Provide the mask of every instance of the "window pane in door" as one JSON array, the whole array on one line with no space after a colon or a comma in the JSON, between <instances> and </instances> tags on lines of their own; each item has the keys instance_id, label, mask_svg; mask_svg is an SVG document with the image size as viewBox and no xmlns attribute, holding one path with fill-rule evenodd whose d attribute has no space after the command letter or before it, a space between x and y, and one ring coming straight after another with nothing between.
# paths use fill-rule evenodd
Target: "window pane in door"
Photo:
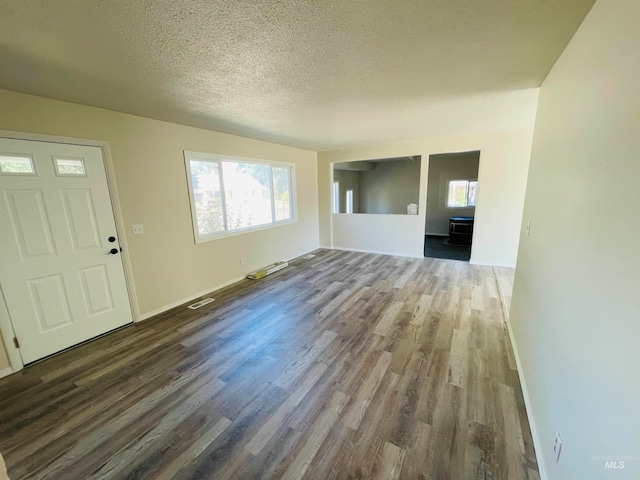
<instances>
[{"instance_id":1,"label":"window pane in door","mask_svg":"<svg viewBox=\"0 0 640 480\"><path fill-rule=\"evenodd\" d=\"M272 223L273 219L271 204L271 174L269 165L229 162L222 161L222 168L225 191L225 198L228 226L228 230L236 230L244 228Z\"/></svg>"},{"instance_id":2,"label":"window pane in door","mask_svg":"<svg viewBox=\"0 0 640 480\"><path fill-rule=\"evenodd\" d=\"M273 179L275 218L276 221L291 219L290 179L289 167L272 167Z\"/></svg>"},{"instance_id":3,"label":"window pane in door","mask_svg":"<svg viewBox=\"0 0 640 480\"><path fill-rule=\"evenodd\" d=\"M33 161L31 157L27 155L23 156L19 155L0 155L0 173L4 174L31 175L35 174L35 169L33 165Z\"/></svg>"},{"instance_id":4,"label":"window pane in door","mask_svg":"<svg viewBox=\"0 0 640 480\"><path fill-rule=\"evenodd\" d=\"M55 167L58 175L64 176L68 175L75 176L84 176L86 175L84 163L84 159L63 158L54 156Z\"/></svg>"},{"instance_id":5,"label":"window pane in door","mask_svg":"<svg viewBox=\"0 0 640 480\"><path fill-rule=\"evenodd\" d=\"M192 160L190 162L194 201L196 213L198 233L202 236L206 236L225 231L225 227L222 200L222 193L220 185L220 164L216 162Z\"/></svg>"}]
</instances>

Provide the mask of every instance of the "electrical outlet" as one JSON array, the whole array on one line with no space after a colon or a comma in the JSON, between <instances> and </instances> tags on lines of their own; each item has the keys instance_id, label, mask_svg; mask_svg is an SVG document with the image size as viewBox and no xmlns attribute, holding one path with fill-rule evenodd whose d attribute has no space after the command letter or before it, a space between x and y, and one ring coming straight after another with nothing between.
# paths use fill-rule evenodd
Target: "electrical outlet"
<instances>
[{"instance_id":1,"label":"electrical outlet","mask_svg":"<svg viewBox=\"0 0 640 480\"><path fill-rule=\"evenodd\" d=\"M140 234L144 233L143 225L141 224L134 224L136 225L132 225L132 228L133 234Z\"/></svg>"},{"instance_id":2,"label":"electrical outlet","mask_svg":"<svg viewBox=\"0 0 640 480\"><path fill-rule=\"evenodd\" d=\"M562 448L562 441L559 432L555 432L555 436L553 448L554 453L556 458L556 462L558 462L559 461Z\"/></svg>"},{"instance_id":3,"label":"electrical outlet","mask_svg":"<svg viewBox=\"0 0 640 480\"><path fill-rule=\"evenodd\" d=\"M245 261L244 257L241 257L240 260L240 265L244 265Z\"/></svg>"},{"instance_id":4,"label":"electrical outlet","mask_svg":"<svg viewBox=\"0 0 640 480\"><path fill-rule=\"evenodd\" d=\"M531 232L531 221L528 221L527 224L526 229L527 233L527 237L529 237Z\"/></svg>"}]
</instances>

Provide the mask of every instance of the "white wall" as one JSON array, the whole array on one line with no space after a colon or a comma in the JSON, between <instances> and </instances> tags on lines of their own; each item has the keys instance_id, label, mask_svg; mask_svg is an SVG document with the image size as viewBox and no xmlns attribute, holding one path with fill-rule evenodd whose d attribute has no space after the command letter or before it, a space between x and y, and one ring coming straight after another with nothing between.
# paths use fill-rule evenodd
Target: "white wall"
<instances>
[{"instance_id":1,"label":"white wall","mask_svg":"<svg viewBox=\"0 0 640 480\"><path fill-rule=\"evenodd\" d=\"M527 408L538 438L538 457L548 480L640 479L640 218L637 212L640 188L640 29L640 3L636 0L599 0L541 87L540 97L523 220L531 222L531 236L522 233L510 320L529 403ZM564 444L560 462L553 459L552 444L555 432L560 431ZM622 469L605 468L605 461L599 456L628 457Z\"/></svg>"},{"instance_id":2,"label":"white wall","mask_svg":"<svg viewBox=\"0 0 640 480\"><path fill-rule=\"evenodd\" d=\"M344 247L412 256L423 256L427 176L429 156L435 154L481 150L481 156L478 177L481 187L478 192L471 261L484 264L514 266L516 259L533 129L522 129L512 131L422 139L380 145L339 150L318 153L319 210L320 214L320 245L328 247ZM421 155L420 190L418 216L409 216L400 224L390 215L352 215L341 218L331 214L331 195L332 163L377 158L395 158L410 155ZM386 239L386 235L396 235L392 247ZM366 243L355 243L354 239L367 238ZM385 231L384 235L379 234L381 229Z\"/></svg>"},{"instance_id":3,"label":"white wall","mask_svg":"<svg viewBox=\"0 0 640 480\"><path fill-rule=\"evenodd\" d=\"M449 229L449 220L451 216L466 216L473 217L475 213L475 207L461 208L451 208L447 206L448 185L451 180L472 179L477 179L479 168L479 152L465 152L458 154L433 155L429 160L429 168L428 177L425 233L431 235L448 235Z\"/></svg>"},{"instance_id":4,"label":"white wall","mask_svg":"<svg viewBox=\"0 0 640 480\"><path fill-rule=\"evenodd\" d=\"M336 213L333 217L334 241L334 248L406 256L423 257L424 237L420 238L414 235L406 237L403 233L408 232L413 233L417 224L419 224L419 217L415 215L399 215L357 214L349 215Z\"/></svg>"}]
</instances>

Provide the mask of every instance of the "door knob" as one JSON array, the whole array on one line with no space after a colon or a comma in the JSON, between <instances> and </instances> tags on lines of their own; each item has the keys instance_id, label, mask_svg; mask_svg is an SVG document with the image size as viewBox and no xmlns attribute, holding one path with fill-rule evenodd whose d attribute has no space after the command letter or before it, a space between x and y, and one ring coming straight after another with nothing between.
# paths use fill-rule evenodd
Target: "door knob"
<instances>
[{"instance_id":1,"label":"door knob","mask_svg":"<svg viewBox=\"0 0 640 480\"><path fill-rule=\"evenodd\" d=\"M114 248L112 248L107 254L109 255L110 254L114 255L118 253L118 249Z\"/></svg>"}]
</instances>

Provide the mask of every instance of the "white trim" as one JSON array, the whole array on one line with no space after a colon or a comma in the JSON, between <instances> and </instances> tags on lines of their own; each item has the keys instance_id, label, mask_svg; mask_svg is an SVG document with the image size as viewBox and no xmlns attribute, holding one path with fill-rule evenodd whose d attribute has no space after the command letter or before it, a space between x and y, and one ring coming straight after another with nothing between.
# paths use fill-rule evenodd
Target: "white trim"
<instances>
[{"instance_id":1,"label":"white trim","mask_svg":"<svg viewBox=\"0 0 640 480\"><path fill-rule=\"evenodd\" d=\"M48 143L59 143L83 146L97 147L101 149L103 161L115 224L119 243L122 248L121 256L123 264L126 284L133 321L136 322L140 320L139 306L136 293L131 260L125 232L125 225L116 184L116 177L109 146L107 141L35 133L0 130L0 138L43 142ZM0 330L2 334L9 359L14 372L21 370L25 366L20 353L11 340L15 336L3 296L0 300Z\"/></svg>"},{"instance_id":2,"label":"white trim","mask_svg":"<svg viewBox=\"0 0 640 480\"><path fill-rule=\"evenodd\" d=\"M497 266L493 266L492 269L497 285L498 292L503 314L504 319L506 324L509 317L510 312L508 307L507 309L507 303L500 279L500 275L497 269Z\"/></svg>"},{"instance_id":3,"label":"white trim","mask_svg":"<svg viewBox=\"0 0 640 480\"><path fill-rule=\"evenodd\" d=\"M446 237L450 236L448 234L436 233L425 233L426 236L435 236L442 237Z\"/></svg>"},{"instance_id":4,"label":"white trim","mask_svg":"<svg viewBox=\"0 0 640 480\"><path fill-rule=\"evenodd\" d=\"M14 373L14 371L11 367L0 370L0 378L2 378Z\"/></svg>"},{"instance_id":5,"label":"white trim","mask_svg":"<svg viewBox=\"0 0 640 480\"><path fill-rule=\"evenodd\" d=\"M340 209L340 185L339 181L332 181L332 189L331 210L332 214L338 214Z\"/></svg>"},{"instance_id":6,"label":"white trim","mask_svg":"<svg viewBox=\"0 0 640 480\"><path fill-rule=\"evenodd\" d=\"M167 311L189 302L197 298L214 293L215 292L230 285L241 281L247 277L243 276L241 277L237 277L231 280L218 285L180 299L148 312L141 314L140 321L143 321L163 313Z\"/></svg>"},{"instance_id":7,"label":"white trim","mask_svg":"<svg viewBox=\"0 0 640 480\"><path fill-rule=\"evenodd\" d=\"M217 234L206 236L202 236L194 242L199 245L211 241L222 239L268 229L299 223L297 219L293 220L284 220L273 223L258 226L254 226L230 231L221 232ZM197 223L193 224L197 226Z\"/></svg>"},{"instance_id":8,"label":"white trim","mask_svg":"<svg viewBox=\"0 0 640 480\"><path fill-rule=\"evenodd\" d=\"M507 328L512 346L517 368L517 371L523 394L525 404L526 412L530 427L536 455L536 459L540 475L541 480L546 480L550 477L547 475L547 471L544 454L542 454L543 448L538 435L532 412L532 407L525 379L522 373L522 368L516 342L515 341L511 327L510 320L507 316L506 320Z\"/></svg>"},{"instance_id":9,"label":"white trim","mask_svg":"<svg viewBox=\"0 0 640 480\"><path fill-rule=\"evenodd\" d=\"M214 154L184 150L183 152L192 220L192 226L195 244L199 244L233 236L240 235L250 232L297 223L297 196L295 184L296 176L294 163ZM268 166L270 170L270 185L272 196L271 200L272 216L273 221L267 224L246 227L241 229L228 230L226 207L226 198L222 162L229 162L253 164ZM217 164L219 169L219 184L221 192L221 202L223 214L224 231L202 236L198 231L198 222L195 204L195 196L193 188L193 179L191 169L191 161L206 161ZM273 175L272 167L288 169L290 198L290 218L278 221L275 217Z\"/></svg>"},{"instance_id":10,"label":"white trim","mask_svg":"<svg viewBox=\"0 0 640 480\"><path fill-rule=\"evenodd\" d=\"M516 362L517 372L521 386L522 391L525 404L525 408L531 432L539 472L541 480L547 480L548 478L545 460L541 443L537 431L532 412L531 403L526 383L522 371L523 371L518 352L517 345L514 338L511 326L509 310L506 307L504 294L498 273L495 268L493 270L502 306L503 314L513 351L514 357Z\"/></svg>"},{"instance_id":11,"label":"white trim","mask_svg":"<svg viewBox=\"0 0 640 480\"><path fill-rule=\"evenodd\" d=\"M140 318L140 321L146 320L191 301L197 298L212 294L219 290L228 286L246 279L246 275L244 276L235 278L203 291L188 296L176 301L170 303L146 313L142 314ZM306 250L303 253L290 257L289 261L299 258L322 247L318 247L311 250Z\"/></svg>"},{"instance_id":12,"label":"white trim","mask_svg":"<svg viewBox=\"0 0 640 480\"><path fill-rule=\"evenodd\" d=\"M122 249L121 254L123 261L126 284L132 316L134 323L140 320L140 312L131 259L126 233L126 229L115 178L116 177L111 155L109 143L105 141L102 147L102 151L105 168L115 222L119 245Z\"/></svg>"},{"instance_id":13,"label":"white trim","mask_svg":"<svg viewBox=\"0 0 640 480\"><path fill-rule=\"evenodd\" d=\"M345 213L348 214L352 214L354 213L353 208L353 189L349 189L345 191Z\"/></svg>"},{"instance_id":14,"label":"white trim","mask_svg":"<svg viewBox=\"0 0 640 480\"><path fill-rule=\"evenodd\" d=\"M476 205L455 206L449 206L449 196L452 182L463 182L463 181L467 182L467 193L466 198L468 202L469 198L469 187L471 182L479 183L477 178L473 179L453 179L447 179L447 192L446 203L445 208L454 210L463 209L469 209L474 208L475 210ZM479 161L478 163L478 173L479 171ZM477 190L477 184L476 187Z\"/></svg>"},{"instance_id":15,"label":"white trim","mask_svg":"<svg viewBox=\"0 0 640 480\"><path fill-rule=\"evenodd\" d=\"M22 369L24 365L19 349L14 346L13 339L15 336L13 325L10 318L2 290L1 285L0 286L0 331L2 335L6 352L13 371L18 371Z\"/></svg>"},{"instance_id":16,"label":"white trim","mask_svg":"<svg viewBox=\"0 0 640 480\"><path fill-rule=\"evenodd\" d=\"M470 265L487 266L505 267L508 268L516 268L516 264L508 264L492 262L484 262L472 260L469 261Z\"/></svg>"},{"instance_id":17,"label":"white trim","mask_svg":"<svg viewBox=\"0 0 640 480\"><path fill-rule=\"evenodd\" d=\"M217 161L222 161L224 160L239 163L252 163L273 166L287 167L296 165L293 163L274 160L262 159L250 157L244 157L229 155L206 153L208 152L200 152L188 150L184 150L184 156L189 158L189 159Z\"/></svg>"},{"instance_id":18,"label":"white trim","mask_svg":"<svg viewBox=\"0 0 640 480\"><path fill-rule=\"evenodd\" d=\"M328 248L334 250L350 251L355 252L367 253L384 255L405 257L412 258L425 258L424 255L415 255L409 254L402 252L392 252L375 250L359 249L346 247L334 246L332 247L320 247L323 248Z\"/></svg>"},{"instance_id":19,"label":"white trim","mask_svg":"<svg viewBox=\"0 0 640 480\"><path fill-rule=\"evenodd\" d=\"M322 247L318 246L310 250L306 250L303 252L295 255L286 260L287 262L291 262L295 260L303 257L322 248L324 247Z\"/></svg>"},{"instance_id":20,"label":"white trim","mask_svg":"<svg viewBox=\"0 0 640 480\"><path fill-rule=\"evenodd\" d=\"M329 232L328 232L330 244L329 249L333 249L334 241L333 208L333 202L332 198L333 192L333 184L335 180L335 171L334 166L336 162L330 162L327 166L329 175L329 185L324 187L328 189L329 194L329 198L328 221ZM318 222L320 222L320 205L318 202ZM319 225L319 233L320 231L320 223ZM320 185L318 188L320 189Z\"/></svg>"},{"instance_id":21,"label":"white trim","mask_svg":"<svg viewBox=\"0 0 640 480\"><path fill-rule=\"evenodd\" d=\"M31 168L31 172L7 172L3 171L0 164L0 175L5 176L16 176L20 177L29 176L38 176L37 167L31 154L20 153L6 152L1 152L0 156L7 158L28 158Z\"/></svg>"},{"instance_id":22,"label":"white trim","mask_svg":"<svg viewBox=\"0 0 640 480\"><path fill-rule=\"evenodd\" d=\"M87 177L85 161L85 157L65 156L52 155L52 159L54 170L55 175L59 177ZM60 166L57 160L72 160L79 161L81 164L83 173L79 174L70 174L60 173Z\"/></svg>"}]
</instances>

